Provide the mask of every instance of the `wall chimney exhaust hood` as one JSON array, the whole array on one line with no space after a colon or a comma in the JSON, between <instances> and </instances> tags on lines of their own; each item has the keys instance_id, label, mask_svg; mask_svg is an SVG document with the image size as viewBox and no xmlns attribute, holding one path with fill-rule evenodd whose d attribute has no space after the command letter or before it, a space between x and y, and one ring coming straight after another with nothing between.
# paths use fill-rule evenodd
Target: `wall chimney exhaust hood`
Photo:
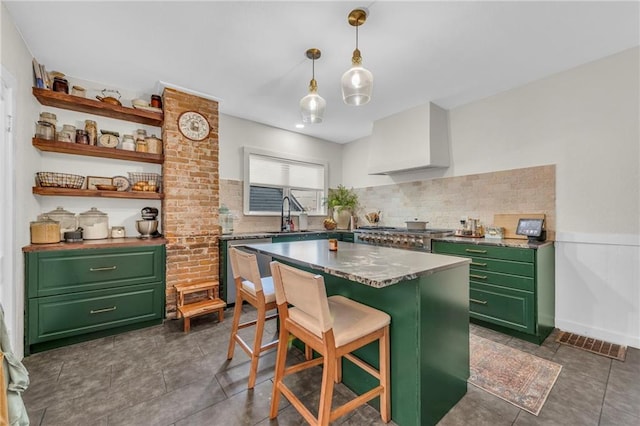
<instances>
[{"instance_id":1,"label":"wall chimney exhaust hood","mask_svg":"<svg viewBox=\"0 0 640 426\"><path fill-rule=\"evenodd\" d=\"M444 168L449 167L449 134L448 111L432 103L428 103L379 120L374 122L372 135L370 139L370 147L368 167L368 174L390 174L428 168Z\"/></svg>"}]
</instances>

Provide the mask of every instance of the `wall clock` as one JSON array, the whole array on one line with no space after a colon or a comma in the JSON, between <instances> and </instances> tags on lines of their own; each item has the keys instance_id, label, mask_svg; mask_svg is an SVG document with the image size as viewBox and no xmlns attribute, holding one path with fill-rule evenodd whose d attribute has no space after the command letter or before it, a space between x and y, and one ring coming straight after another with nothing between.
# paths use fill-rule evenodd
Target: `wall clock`
<instances>
[{"instance_id":1,"label":"wall clock","mask_svg":"<svg viewBox=\"0 0 640 426\"><path fill-rule=\"evenodd\" d=\"M197 141L203 140L210 134L210 127L208 122L202 114L194 111L188 111L180 114L178 121L178 128L183 135L189 139Z\"/></svg>"}]
</instances>

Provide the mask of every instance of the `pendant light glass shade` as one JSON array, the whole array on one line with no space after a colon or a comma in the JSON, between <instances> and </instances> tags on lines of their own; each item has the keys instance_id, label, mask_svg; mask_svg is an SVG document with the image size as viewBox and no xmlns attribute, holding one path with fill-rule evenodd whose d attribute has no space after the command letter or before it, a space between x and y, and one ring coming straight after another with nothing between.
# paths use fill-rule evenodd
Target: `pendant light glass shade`
<instances>
[{"instance_id":1,"label":"pendant light glass shade","mask_svg":"<svg viewBox=\"0 0 640 426\"><path fill-rule=\"evenodd\" d=\"M343 99L346 104L356 106L363 105L369 102L371 98L373 85L373 76L371 72L361 66L361 57L360 62L356 62L355 51L354 56L353 66L343 74L341 82Z\"/></svg>"},{"instance_id":2,"label":"pendant light glass shade","mask_svg":"<svg viewBox=\"0 0 640 426\"><path fill-rule=\"evenodd\" d=\"M355 9L348 15L348 21L351 25L356 27L356 48L353 53L352 62L352 67L344 73L341 80L342 94L344 102L348 105L360 106L367 103L371 100L373 85L373 74L362 66L362 59L358 45L358 27L366 21L367 13L364 9Z\"/></svg>"},{"instance_id":3,"label":"pendant light glass shade","mask_svg":"<svg viewBox=\"0 0 640 426\"><path fill-rule=\"evenodd\" d=\"M306 53L307 58L312 59L312 79L309 86L309 93L300 100L300 109L303 123L313 123L317 124L322 122L326 105L326 101L317 93L317 83L315 79L315 60L321 56L321 53L319 49L309 49Z\"/></svg>"},{"instance_id":4,"label":"pendant light glass shade","mask_svg":"<svg viewBox=\"0 0 640 426\"><path fill-rule=\"evenodd\" d=\"M326 105L326 101L321 96L317 94L317 83L312 79L309 90L309 94L302 98L300 102L300 107L303 123L322 123Z\"/></svg>"}]
</instances>

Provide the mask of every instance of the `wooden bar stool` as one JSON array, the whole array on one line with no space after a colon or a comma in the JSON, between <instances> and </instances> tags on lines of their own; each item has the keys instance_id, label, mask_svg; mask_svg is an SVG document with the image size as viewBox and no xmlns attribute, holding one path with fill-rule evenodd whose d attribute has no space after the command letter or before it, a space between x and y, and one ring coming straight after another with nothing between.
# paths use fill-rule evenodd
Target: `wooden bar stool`
<instances>
[{"instance_id":1,"label":"wooden bar stool","mask_svg":"<svg viewBox=\"0 0 640 426\"><path fill-rule=\"evenodd\" d=\"M232 327L228 352L228 359L232 360L236 341L251 359L251 364L248 388L252 389L255 384L259 358L262 353L277 346L277 339L262 346L262 339L265 323L268 320L277 318L277 313L267 316L265 312L276 309L275 295L272 277L261 278L255 254L246 253L236 248L230 248L229 253L236 289L236 297ZM242 301L246 301L257 309L257 319L240 324L239 322L242 310ZM256 325L254 341L251 348L238 334L237 330Z\"/></svg>"},{"instance_id":2,"label":"wooden bar stool","mask_svg":"<svg viewBox=\"0 0 640 426\"><path fill-rule=\"evenodd\" d=\"M310 425L326 425L380 395L380 409L382 421L386 423L390 421L390 382L389 333L390 315L341 296L327 297L323 278L274 261L271 265L280 320L280 331L270 415L271 420L277 417L280 394L284 395ZM334 410L331 411L334 382L338 383L342 380L341 371L342 356L379 380L379 385ZM318 416L313 415L283 382L283 377L320 364L324 365ZM305 361L286 368L287 343L291 334L320 354L320 358ZM377 340L379 344L379 371L350 353L355 350Z\"/></svg>"}]
</instances>

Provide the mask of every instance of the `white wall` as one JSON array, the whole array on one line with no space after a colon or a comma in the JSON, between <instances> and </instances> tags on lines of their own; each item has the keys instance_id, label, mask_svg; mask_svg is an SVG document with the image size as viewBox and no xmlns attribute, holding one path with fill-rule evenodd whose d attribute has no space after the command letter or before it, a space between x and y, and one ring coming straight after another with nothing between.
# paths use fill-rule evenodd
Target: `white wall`
<instances>
[{"instance_id":1,"label":"white wall","mask_svg":"<svg viewBox=\"0 0 640 426\"><path fill-rule=\"evenodd\" d=\"M277 152L281 152L297 156L325 161L329 162L329 187L334 187L342 182L342 145L264 125L224 114L220 114L219 121L219 141L220 179L244 180L243 173L243 146L249 146Z\"/></svg>"},{"instance_id":2,"label":"white wall","mask_svg":"<svg viewBox=\"0 0 640 426\"><path fill-rule=\"evenodd\" d=\"M36 100L31 96L32 78L31 55L14 25L3 3L0 7L1 23L1 61L3 66L17 81L16 104L16 116L14 120L14 153L17 173L15 177L15 199L11 206L3 205L4 209L13 208L15 220L15 235L14 250L15 264L14 277L16 289L16 301L2 301L4 305L13 303L12 310L19 313L23 312L24 288L24 269L21 248L29 243L29 224L38 208L37 202L30 192L33 185L33 176L39 165L39 157L29 142L35 129L33 123L38 114L38 108ZM23 352L23 316L18 314L14 325L14 329L9 332L13 334L13 340L20 345L14 345L14 352L21 356Z\"/></svg>"},{"instance_id":3,"label":"white wall","mask_svg":"<svg viewBox=\"0 0 640 426\"><path fill-rule=\"evenodd\" d=\"M640 295L638 291L640 254L640 127L639 47L614 55L451 110L450 117L452 166L445 170L439 169L389 176L367 176L364 169L349 166L367 153L367 137L349 144L344 149L344 184L356 187L383 185L446 176L456 176L556 163L557 252L556 257L556 327L640 348Z\"/></svg>"}]
</instances>

